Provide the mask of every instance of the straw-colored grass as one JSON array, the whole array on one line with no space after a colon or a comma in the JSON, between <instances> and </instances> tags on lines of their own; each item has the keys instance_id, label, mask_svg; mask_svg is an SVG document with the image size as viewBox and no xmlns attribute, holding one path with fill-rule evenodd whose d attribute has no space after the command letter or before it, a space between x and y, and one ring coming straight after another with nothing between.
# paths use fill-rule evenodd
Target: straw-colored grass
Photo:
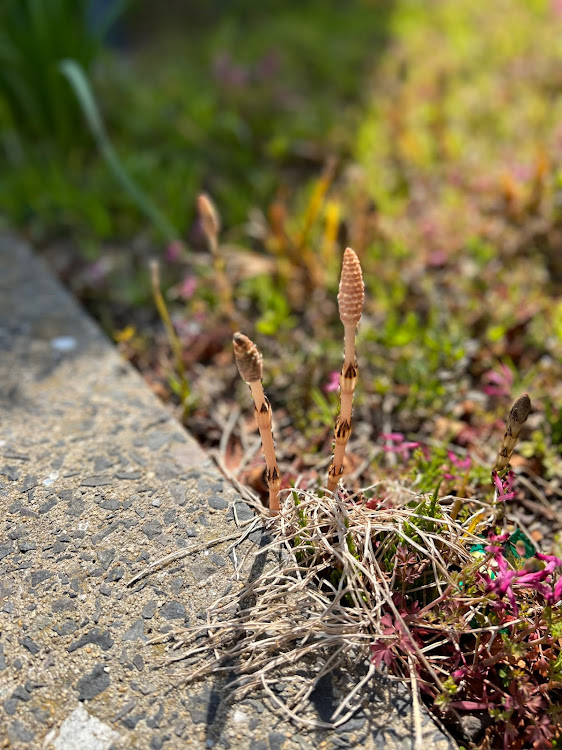
<instances>
[{"instance_id":1,"label":"straw-colored grass","mask_svg":"<svg viewBox=\"0 0 562 750\"><path fill-rule=\"evenodd\" d=\"M298 723L319 728L334 728L346 722L357 708L363 688L376 670L370 660L370 648L376 640L392 638L384 633L381 615L390 611L412 647L409 654L398 652L399 672L408 683L420 673L440 692L449 673L430 662L429 655L447 633L439 626L423 648L417 646L396 603L396 570L389 570L388 555L393 546L404 545L417 552L427 567L429 585L420 587L419 595L427 610L454 591L459 594L459 581L451 571L475 562L467 548L479 539L450 519L442 508L431 517L411 507L413 502L426 508L431 499L418 497L399 485L388 486L395 506L370 509L361 497L345 497L340 493L319 495L299 490L289 491L277 517L264 519L271 542L254 553L266 561L261 575L210 605L206 622L155 640L170 640L170 661L186 663L180 679L184 683L218 672L236 676L227 684L237 700L259 687L268 695L272 703ZM355 684L340 700L329 721L308 718L307 705L314 688L326 674L338 670L349 675L359 675ZM289 687L287 700L282 697L284 685Z\"/></svg>"}]
</instances>

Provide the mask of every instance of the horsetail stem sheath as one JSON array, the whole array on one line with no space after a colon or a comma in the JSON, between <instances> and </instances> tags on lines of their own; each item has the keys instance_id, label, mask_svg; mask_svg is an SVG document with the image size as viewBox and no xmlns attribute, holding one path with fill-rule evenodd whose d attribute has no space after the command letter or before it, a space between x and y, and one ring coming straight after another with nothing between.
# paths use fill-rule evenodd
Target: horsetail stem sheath
<instances>
[{"instance_id":1,"label":"horsetail stem sheath","mask_svg":"<svg viewBox=\"0 0 562 750\"><path fill-rule=\"evenodd\" d=\"M338 296L338 303L340 318L344 327L344 361L340 377L340 408L334 431L334 453L328 474L327 487L329 491L334 492L342 475L345 451L351 432L351 422L353 395L357 379L357 363L355 351L355 340L356 330L361 317L364 301L364 286L360 261L353 249L347 248L344 254Z\"/></svg>"},{"instance_id":2,"label":"horsetail stem sheath","mask_svg":"<svg viewBox=\"0 0 562 750\"><path fill-rule=\"evenodd\" d=\"M493 470L497 472L503 471L508 465L519 437L523 425L527 419L531 410L531 403L529 395L525 394L516 400L511 409L506 422L506 428L500 449L497 455Z\"/></svg>"},{"instance_id":3,"label":"horsetail stem sheath","mask_svg":"<svg viewBox=\"0 0 562 750\"><path fill-rule=\"evenodd\" d=\"M266 475L269 492L269 507L271 515L279 513L279 496L281 480L275 454L272 427L272 410L261 383L262 373L263 357L253 342L243 334L238 332L233 335L233 346L236 363L242 379L249 385L254 403L256 420L260 434L266 466Z\"/></svg>"}]
</instances>

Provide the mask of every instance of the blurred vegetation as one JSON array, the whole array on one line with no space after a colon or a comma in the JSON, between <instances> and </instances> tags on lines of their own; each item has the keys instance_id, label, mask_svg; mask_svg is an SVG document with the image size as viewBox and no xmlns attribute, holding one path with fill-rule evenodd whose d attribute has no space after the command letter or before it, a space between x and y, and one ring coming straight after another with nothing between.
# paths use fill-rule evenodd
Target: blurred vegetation
<instances>
[{"instance_id":1,"label":"blurred vegetation","mask_svg":"<svg viewBox=\"0 0 562 750\"><path fill-rule=\"evenodd\" d=\"M22 149L51 149L60 157L65 149L85 145L84 130L81 126L80 110L75 99L59 72L58 63L65 58L75 59L85 70L89 70L102 51L105 38L111 27L125 10L128 0L117 0L95 19L89 17L87 0L4 0L0 5L0 97L4 106L3 113L4 137L10 125L12 137Z\"/></svg>"},{"instance_id":2,"label":"blurred vegetation","mask_svg":"<svg viewBox=\"0 0 562 750\"><path fill-rule=\"evenodd\" d=\"M195 195L203 186L216 197L229 226L245 220L250 206L267 202L283 180L278 170L284 167L291 178L310 175L328 153L349 151L352 145L345 132L355 113L363 75L384 44L387 17L393 4L353 2L344 13L336 2L266 3L258 10L241 1L220 6L177 3L177 14L166 23L166 13L154 12L149 3L134 2L121 24L118 49L101 49L100 40L109 28L109 18L94 26L85 22L87 2L71 3L66 0L4 0L4 48L10 52L0 84L0 129L7 166L0 183L0 202L9 220L27 228L38 241L64 233L100 239L129 237L143 227L140 215L115 184L98 155L67 83L58 73L53 61L73 57L89 72L110 136L125 168L183 233L191 225ZM33 28L38 27L35 35L22 32Z\"/></svg>"},{"instance_id":3,"label":"blurred vegetation","mask_svg":"<svg viewBox=\"0 0 562 750\"><path fill-rule=\"evenodd\" d=\"M510 399L527 388L538 407L523 445L528 469L550 477L560 475L560 421L562 338L562 33L562 5L556 0L503 0L486 6L468 1L354 0L343 9L335 0L248 2L170 3L167 16L146 3L117 4L112 47L100 44L110 28L109 16L100 28L84 22L85 3L65 16L66 34L53 33L66 3L4 0L2 49L10 52L0 78L0 141L6 164L0 175L1 216L43 246L61 274L166 398L175 388L165 342L153 334L155 322L146 262L149 255L160 257L164 291L184 350L186 369L200 398L201 426L192 415L191 429L213 442L205 414L217 390L232 397L229 344L232 321L222 312L208 252L194 208L199 191L209 192L219 209L223 226L220 242L240 325L262 337L261 347L269 358L269 392L305 436L299 449L314 453L332 439L322 424L334 397L317 390L338 367L341 347L334 298L343 246L350 244L362 258L367 287L367 307L360 333L361 372L370 374L358 392L357 415L363 441L398 428L425 440L483 453ZM66 80L52 68L58 56L75 57L87 72L113 146L126 172L153 201L184 242L167 246L127 191L123 191L101 157ZM38 7L53 16L36 26L45 38L20 33ZM201 364L214 374L216 385L201 376Z\"/></svg>"}]
</instances>

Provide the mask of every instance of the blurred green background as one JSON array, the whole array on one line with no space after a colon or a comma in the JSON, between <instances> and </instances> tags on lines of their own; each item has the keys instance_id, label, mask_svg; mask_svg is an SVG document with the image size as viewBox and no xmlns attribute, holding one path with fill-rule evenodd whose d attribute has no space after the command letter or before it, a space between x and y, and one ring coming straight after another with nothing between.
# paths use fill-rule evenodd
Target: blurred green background
<instances>
[{"instance_id":1,"label":"blurred green background","mask_svg":"<svg viewBox=\"0 0 562 750\"><path fill-rule=\"evenodd\" d=\"M360 334L365 378L356 408L366 424L364 437L376 437L385 425L432 436L443 444L480 445L489 438L480 425L496 425L511 397L530 389L543 416L525 449L536 470L554 475L560 468L562 324L562 5L561 0L427 0L299 0L152 3L148 0L0 0L0 221L28 236L152 382L174 384L165 342L160 338L147 269L148 257L160 259L164 292L185 353L185 365L204 406L213 396L198 366L205 364L230 394L233 380L220 370L229 357L230 331L195 207L199 192L210 193L222 217L221 247L240 325L269 350L271 386L299 429L314 433L333 410L335 398L320 387L339 366L341 344L335 299L342 249L349 243L361 256L367 285L367 304ZM62 75L60 63L72 59L84 78Z\"/></svg>"},{"instance_id":2,"label":"blurred green background","mask_svg":"<svg viewBox=\"0 0 562 750\"><path fill-rule=\"evenodd\" d=\"M195 194L202 189L210 191L221 208L227 226L244 222L252 205L266 205L281 184L295 185L318 170L329 153L350 153L370 66L385 46L392 3L351 2L345 10L334 0L295 2L168 2L157 5L146 0L3 0L0 6L0 124L6 168L2 170L1 203L7 219L25 227L38 241L67 232L84 239L127 237L150 228L112 180L98 154L70 87L57 70L60 59L75 58L88 73L110 136L127 172L145 189L180 233L185 234L193 217Z\"/></svg>"}]
</instances>

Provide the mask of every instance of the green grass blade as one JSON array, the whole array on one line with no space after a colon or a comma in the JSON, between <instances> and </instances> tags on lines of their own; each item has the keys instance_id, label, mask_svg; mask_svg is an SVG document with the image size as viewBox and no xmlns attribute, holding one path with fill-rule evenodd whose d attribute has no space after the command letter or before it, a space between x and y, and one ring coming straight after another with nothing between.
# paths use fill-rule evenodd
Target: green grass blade
<instances>
[{"instance_id":1,"label":"green grass blade","mask_svg":"<svg viewBox=\"0 0 562 750\"><path fill-rule=\"evenodd\" d=\"M163 214L158 210L142 190L132 179L124 169L109 139L89 82L81 66L75 60L63 60L59 65L59 69L69 82L79 102L88 125L99 149L115 178L141 211L146 215L168 242L178 239L179 233Z\"/></svg>"}]
</instances>

